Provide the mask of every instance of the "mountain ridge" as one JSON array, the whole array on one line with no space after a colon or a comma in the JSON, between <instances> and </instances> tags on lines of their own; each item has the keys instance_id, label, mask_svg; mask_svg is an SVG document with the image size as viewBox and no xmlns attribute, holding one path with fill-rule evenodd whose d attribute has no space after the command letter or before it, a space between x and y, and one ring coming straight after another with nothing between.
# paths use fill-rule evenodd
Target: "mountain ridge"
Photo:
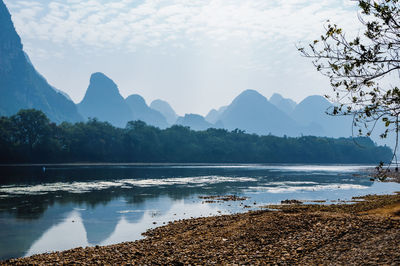
<instances>
[{"instance_id":1,"label":"mountain ridge","mask_svg":"<svg viewBox=\"0 0 400 266\"><path fill-rule=\"evenodd\" d=\"M244 130L249 133L255 133L261 135L266 135L271 134L279 136L287 135L290 136L294 136L299 135L301 130L297 123L291 119L291 118L268 101L268 99L255 90L245 90L234 99L230 105L228 106L219 119L226 129L232 130L237 128Z\"/></svg>"},{"instance_id":2,"label":"mountain ridge","mask_svg":"<svg viewBox=\"0 0 400 266\"><path fill-rule=\"evenodd\" d=\"M152 101L149 107L161 113L166 119L169 125L173 125L176 121L178 117L178 116L174 110L168 102L160 99L155 99L157 100Z\"/></svg>"},{"instance_id":3,"label":"mountain ridge","mask_svg":"<svg viewBox=\"0 0 400 266\"><path fill-rule=\"evenodd\" d=\"M88 88L87 89L84 97L81 102L77 104L79 112L87 119L90 118L96 118L102 121L106 121L118 127L125 127L126 123L131 120L132 116L131 110L125 101L125 99L120 95L118 87L114 81L101 72L96 72L91 75Z\"/></svg>"},{"instance_id":4,"label":"mountain ridge","mask_svg":"<svg viewBox=\"0 0 400 266\"><path fill-rule=\"evenodd\" d=\"M326 113L334 107L334 105L322 96L316 95L311 95L302 100L299 104L297 104L291 116L302 125L309 125L313 123L319 124L323 130L322 132L315 131L310 133L317 136L340 137L347 137L351 136L351 132L352 118L348 116L345 117L341 116L333 116Z\"/></svg>"},{"instance_id":5,"label":"mountain ridge","mask_svg":"<svg viewBox=\"0 0 400 266\"><path fill-rule=\"evenodd\" d=\"M165 117L159 111L155 110L148 106L144 98L137 94L132 94L125 99L125 101L131 109L132 113L132 120L140 120L146 122L146 124L158 127L162 129L168 127L168 123Z\"/></svg>"},{"instance_id":6,"label":"mountain ridge","mask_svg":"<svg viewBox=\"0 0 400 266\"><path fill-rule=\"evenodd\" d=\"M196 114L186 114L182 117L179 117L176 122L177 125L180 125L190 127L191 129L199 131L200 130L205 130L209 128L213 128L217 127L215 125L208 122L207 122L203 116Z\"/></svg>"},{"instance_id":7,"label":"mountain ridge","mask_svg":"<svg viewBox=\"0 0 400 266\"><path fill-rule=\"evenodd\" d=\"M293 112L297 104L296 102L289 98L285 98L281 95L278 93L274 93L269 99L269 101L273 104L279 109L289 115Z\"/></svg>"},{"instance_id":8,"label":"mountain ridge","mask_svg":"<svg viewBox=\"0 0 400 266\"><path fill-rule=\"evenodd\" d=\"M56 91L38 71L34 67L25 55L20 37L16 31L13 23L11 15L3 1L0 1L0 93L2 97L0 97L0 115L10 116L16 113L21 109L29 109L34 108L42 111L53 121L59 123L65 121L74 122L81 121L82 118L73 102L61 93Z\"/></svg>"}]
</instances>

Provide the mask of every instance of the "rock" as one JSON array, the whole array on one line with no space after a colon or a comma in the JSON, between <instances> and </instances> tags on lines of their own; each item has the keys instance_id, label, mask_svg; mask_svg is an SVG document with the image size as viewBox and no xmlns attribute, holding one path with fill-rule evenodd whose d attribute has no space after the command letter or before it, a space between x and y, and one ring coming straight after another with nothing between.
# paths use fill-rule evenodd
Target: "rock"
<instances>
[{"instance_id":1,"label":"rock","mask_svg":"<svg viewBox=\"0 0 400 266\"><path fill-rule=\"evenodd\" d=\"M301 265L305 264L340 265L390 264L397 265L400 260L399 250L400 242L400 220L393 216L385 217L376 214L360 215L360 212L400 204L400 195L366 196L365 201L354 204L332 205L277 205L276 208L294 210L291 212L251 211L247 213L181 220L149 230L144 234L146 238L136 241L101 247L91 247L51 253L0 262L0 265L55 264L105 264L116 265L129 263L137 265L166 264L171 265L194 264L280 264Z\"/></svg>"}]
</instances>

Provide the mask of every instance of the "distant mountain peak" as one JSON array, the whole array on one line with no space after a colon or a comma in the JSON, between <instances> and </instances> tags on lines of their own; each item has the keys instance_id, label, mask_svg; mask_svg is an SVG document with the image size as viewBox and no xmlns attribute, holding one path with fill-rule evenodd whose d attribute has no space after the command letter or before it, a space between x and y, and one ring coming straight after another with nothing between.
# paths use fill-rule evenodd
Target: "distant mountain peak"
<instances>
[{"instance_id":1,"label":"distant mountain peak","mask_svg":"<svg viewBox=\"0 0 400 266\"><path fill-rule=\"evenodd\" d=\"M147 105L145 99L141 96L137 94L131 94L133 95L129 95L126 99L126 101L130 101L137 105L146 106L147 108Z\"/></svg>"},{"instance_id":2,"label":"distant mountain peak","mask_svg":"<svg viewBox=\"0 0 400 266\"><path fill-rule=\"evenodd\" d=\"M213 120L217 120L219 114L217 110L215 109L211 109L206 116L205 119L210 122ZM213 123L216 121L212 122Z\"/></svg>"},{"instance_id":3,"label":"distant mountain peak","mask_svg":"<svg viewBox=\"0 0 400 266\"><path fill-rule=\"evenodd\" d=\"M270 103L274 104L277 108L289 115L292 113L297 104L296 103L296 102L291 99L287 98L284 98L281 94L277 93L275 93L269 98Z\"/></svg>"},{"instance_id":4,"label":"distant mountain peak","mask_svg":"<svg viewBox=\"0 0 400 266\"><path fill-rule=\"evenodd\" d=\"M101 72L96 72L90 75L89 85L86 91L85 95L80 104L90 102L98 102L96 101L105 102L112 101L116 102L120 102L123 98L120 94L117 84L110 78Z\"/></svg>"},{"instance_id":5,"label":"distant mountain peak","mask_svg":"<svg viewBox=\"0 0 400 266\"><path fill-rule=\"evenodd\" d=\"M210 110L208 114L206 115L205 120L213 124L217 123L217 122L220 118L220 117L227 108L229 106L223 106L218 109L219 110L214 109Z\"/></svg>"},{"instance_id":6,"label":"distant mountain peak","mask_svg":"<svg viewBox=\"0 0 400 266\"><path fill-rule=\"evenodd\" d=\"M96 93L115 93L119 94L119 91L118 87L114 81L108 77L103 73L99 72L97 72L92 74L90 78L90 82L87 93L90 93L91 90L96 90Z\"/></svg>"},{"instance_id":7,"label":"distant mountain peak","mask_svg":"<svg viewBox=\"0 0 400 266\"><path fill-rule=\"evenodd\" d=\"M125 127L126 123L132 119L130 108L125 102L124 98L120 95L118 87L114 81L101 72L96 72L91 75L89 85L82 101L78 105L79 110L85 118L97 118L102 121L107 121L119 127Z\"/></svg>"},{"instance_id":8,"label":"distant mountain peak","mask_svg":"<svg viewBox=\"0 0 400 266\"><path fill-rule=\"evenodd\" d=\"M231 105L235 105L239 104L241 105L254 104L261 104L269 101L268 100L268 99L257 91L256 90L248 89L250 90L246 90L241 93L232 101Z\"/></svg>"},{"instance_id":9,"label":"distant mountain peak","mask_svg":"<svg viewBox=\"0 0 400 266\"><path fill-rule=\"evenodd\" d=\"M215 127L214 125L206 121L204 117L200 115L196 114L185 114L184 117L179 117L177 120L176 124L190 127L193 130L205 130L209 128Z\"/></svg>"},{"instance_id":10,"label":"distant mountain peak","mask_svg":"<svg viewBox=\"0 0 400 266\"><path fill-rule=\"evenodd\" d=\"M151 105L156 104L162 103L163 104L168 104L168 105L170 104L166 101L159 99L155 99L157 100L153 100L151 103Z\"/></svg>"},{"instance_id":11,"label":"distant mountain peak","mask_svg":"<svg viewBox=\"0 0 400 266\"><path fill-rule=\"evenodd\" d=\"M271 103L273 101L279 101L284 99L284 98L281 94L277 93L273 93L273 94L270 98Z\"/></svg>"},{"instance_id":12,"label":"distant mountain peak","mask_svg":"<svg viewBox=\"0 0 400 266\"><path fill-rule=\"evenodd\" d=\"M352 134L349 128L352 124L351 117L345 117L331 116L325 113L330 110L333 106L327 99L322 96L318 95L312 95L307 97L296 106L292 114L292 118L296 120L299 123L305 126L308 125L311 130L310 134L319 136L340 137L346 137Z\"/></svg>"},{"instance_id":13,"label":"distant mountain peak","mask_svg":"<svg viewBox=\"0 0 400 266\"><path fill-rule=\"evenodd\" d=\"M81 121L82 117L80 116L74 103L62 94L55 90L46 80L46 79L37 72L24 52L22 43L20 38L16 31L9 12L3 0L0 0L0 96L0 116L4 115L8 116L16 113L21 109L31 108L43 111L52 121L57 122L67 121L72 122Z\"/></svg>"},{"instance_id":14,"label":"distant mountain peak","mask_svg":"<svg viewBox=\"0 0 400 266\"><path fill-rule=\"evenodd\" d=\"M232 101L231 106L234 105L246 105L250 104L261 105L265 103L266 103L270 104L267 98L258 92L259 91L248 89L250 90L246 90L241 93Z\"/></svg>"},{"instance_id":15,"label":"distant mountain peak","mask_svg":"<svg viewBox=\"0 0 400 266\"><path fill-rule=\"evenodd\" d=\"M292 120L288 115L281 111L275 106L269 102L267 98L255 90L246 90L236 97L233 101L220 116L219 119L221 121L225 128L231 130L236 128L244 130L250 133L254 133L262 135L266 135L270 133L276 135L281 136L285 134L291 136L299 135L300 129L295 121Z\"/></svg>"},{"instance_id":16,"label":"distant mountain peak","mask_svg":"<svg viewBox=\"0 0 400 266\"><path fill-rule=\"evenodd\" d=\"M93 73L92 73L90 78L90 82L95 82L97 80L102 81L106 80L111 82L115 84L112 80L103 73L101 72L95 72Z\"/></svg>"},{"instance_id":17,"label":"distant mountain peak","mask_svg":"<svg viewBox=\"0 0 400 266\"><path fill-rule=\"evenodd\" d=\"M266 98L256 90L252 89L248 89L246 90L245 90L236 97L236 98L245 97L259 97Z\"/></svg>"},{"instance_id":18,"label":"distant mountain peak","mask_svg":"<svg viewBox=\"0 0 400 266\"><path fill-rule=\"evenodd\" d=\"M188 118L199 121L203 121L204 119L204 117L198 114L188 113L190 114L186 114L185 113L184 118Z\"/></svg>"},{"instance_id":19,"label":"distant mountain peak","mask_svg":"<svg viewBox=\"0 0 400 266\"><path fill-rule=\"evenodd\" d=\"M143 97L137 94L132 94L125 99L125 101L131 109L133 117L133 120L140 120L145 122L149 125L155 126L161 128L165 128L169 125L166 119L162 113L154 109L149 107Z\"/></svg>"},{"instance_id":20,"label":"distant mountain peak","mask_svg":"<svg viewBox=\"0 0 400 266\"><path fill-rule=\"evenodd\" d=\"M154 100L150 105L151 108L160 112L167 120L168 124L173 125L176 121L178 117L176 113L169 103L163 100L157 99L158 100Z\"/></svg>"},{"instance_id":21,"label":"distant mountain peak","mask_svg":"<svg viewBox=\"0 0 400 266\"><path fill-rule=\"evenodd\" d=\"M310 95L312 96L308 96L300 103L304 104L315 103L322 103L327 105L331 105L331 104L325 97L318 95Z\"/></svg>"}]
</instances>

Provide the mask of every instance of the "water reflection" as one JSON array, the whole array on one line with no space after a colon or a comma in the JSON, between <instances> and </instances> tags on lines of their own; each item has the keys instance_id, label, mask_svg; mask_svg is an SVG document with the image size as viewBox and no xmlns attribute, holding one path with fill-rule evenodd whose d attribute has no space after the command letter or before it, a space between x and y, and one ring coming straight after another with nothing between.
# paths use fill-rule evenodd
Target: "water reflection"
<instances>
[{"instance_id":1,"label":"water reflection","mask_svg":"<svg viewBox=\"0 0 400 266\"><path fill-rule=\"evenodd\" d=\"M80 246L109 244L138 239L146 229L177 219L213 215L247 210L246 205L255 208L261 205L272 203L279 203L282 199L294 198L306 200L321 199L329 200L348 199L355 195L363 195L373 193L389 193L400 189L398 184L373 183L367 178L356 177L365 166L344 166L262 165L136 165L56 166L46 166L45 172L38 166L13 167L9 166L0 168L0 258L18 257L53 250L60 250ZM250 197L244 202L203 203L199 195L233 194Z\"/></svg>"},{"instance_id":2,"label":"water reflection","mask_svg":"<svg viewBox=\"0 0 400 266\"><path fill-rule=\"evenodd\" d=\"M34 242L26 253L27 256L39 253L47 252L53 250L63 250L75 247L82 246L88 246L89 244L86 237L86 229L82 221L80 214L76 211L71 211L68 215L63 221L59 223L54 225L48 229L42 234L40 238L35 241Z\"/></svg>"}]
</instances>

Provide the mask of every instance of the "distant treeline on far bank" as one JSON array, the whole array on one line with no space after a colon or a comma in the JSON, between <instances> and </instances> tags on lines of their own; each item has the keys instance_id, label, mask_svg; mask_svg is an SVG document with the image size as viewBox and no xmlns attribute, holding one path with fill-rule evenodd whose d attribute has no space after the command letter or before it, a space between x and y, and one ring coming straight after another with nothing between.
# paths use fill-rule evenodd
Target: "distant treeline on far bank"
<instances>
[{"instance_id":1,"label":"distant treeline on far bank","mask_svg":"<svg viewBox=\"0 0 400 266\"><path fill-rule=\"evenodd\" d=\"M341 138L337 139L311 136L291 137L261 136L253 134L248 134L240 130L228 131L224 129L210 129L203 131L195 131L183 126L174 126L162 130L139 121L128 122L125 128L117 128L106 122L102 122L92 119L87 122L54 124L40 111L31 109L21 111L12 117L0 117L0 163L56 163L79 162L137 162L204 163L375 163L391 161L392 151L387 147L377 146L368 138Z\"/></svg>"}]
</instances>

